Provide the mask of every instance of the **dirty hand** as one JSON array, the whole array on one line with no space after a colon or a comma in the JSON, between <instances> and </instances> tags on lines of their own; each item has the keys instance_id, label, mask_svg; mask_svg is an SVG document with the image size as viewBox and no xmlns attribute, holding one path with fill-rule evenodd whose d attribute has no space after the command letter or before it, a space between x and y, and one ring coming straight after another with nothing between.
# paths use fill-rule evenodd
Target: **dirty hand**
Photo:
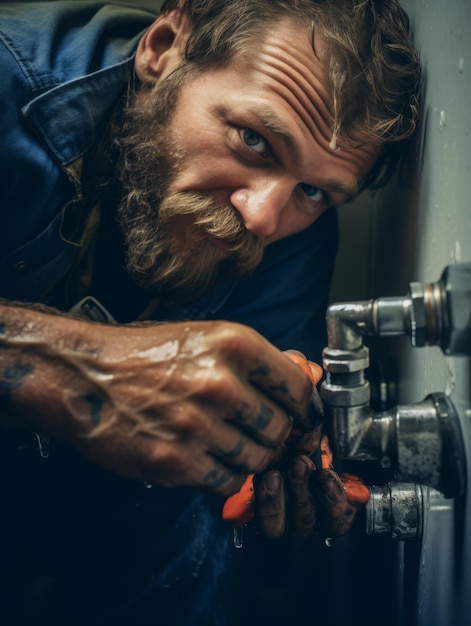
<instances>
[{"instance_id":1,"label":"dirty hand","mask_svg":"<svg viewBox=\"0 0 471 626\"><path fill-rule=\"evenodd\" d=\"M6 315L1 336L2 371L16 372L18 376L10 391L8 420L67 442L98 464L123 476L153 482L165 486L190 485L225 497L236 492L250 473L259 473L281 456L294 419L298 433L311 431L313 418L309 401L312 386L307 378L299 375L299 368L255 331L242 325L223 322L191 322L136 326L108 326L11 307L12 316Z\"/></svg>"},{"instance_id":2,"label":"dirty hand","mask_svg":"<svg viewBox=\"0 0 471 626\"><path fill-rule=\"evenodd\" d=\"M309 362L299 353L288 353L289 357L299 365L313 384L311 402L318 417L317 424L309 434L301 434L294 428L287 444L285 456L280 462L248 480L240 492L227 500L223 512L223 517L237 528L255 517L258 525L267 537L279 537L287 531L294 537L307 537L318 529L328 536L338 536L348 532L358 511L369 499L369 490L358 477L345 474L339 476L332 468L332 458L327 437L322 435L322 405L315 385L321 380L322 368ZM321 447L321 466L317 469L311 457Z\"/></svg>"}]
</instances>

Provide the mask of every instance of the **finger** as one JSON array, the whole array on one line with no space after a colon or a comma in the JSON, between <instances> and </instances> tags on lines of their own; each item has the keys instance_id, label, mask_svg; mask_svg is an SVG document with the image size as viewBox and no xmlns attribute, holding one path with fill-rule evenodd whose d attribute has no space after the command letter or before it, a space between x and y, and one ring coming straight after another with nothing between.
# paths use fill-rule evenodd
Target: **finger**
<instances>
[{"instance_id":1,"label":"finger","mask_svg":"<svg viewBox=\"0 0 471 626\"><path fill-rule=\"evenodd\" d=\"M309 457L302 455L296 455L292 460L289 465L287 474L288 478L288 486L289 508L290 513L289 522L289 531L292 536L298 538L305 538L311 535L316 525L317 518L316 509L316 504L312 493L311 482L312 475L315 470L315 466L313 462Z\"/></svg>"},{"instance_id":2,"label":"finger","mask_svg":"<svg viewBox=\"0 0 471 626\"><path fill-rule=\"evenodd\" d=\"M314 385L318 384L322 378L323 374L323 370L321 366L313 362L308 360L306 356L302 353L298 351L294 350L286 350L285 353L293 362L300 366L303 371Z\"/></svg>"},{"instance_id":3,"label":"finger","mask_svg":"<svg viewBox=\"0 0 471 626\"><path fill-rule=\"evenodd\" d=\"M291 361L297 364L306 375L312 384L312 389L310 399L310 429L315 428L318 424L322 423L324 411L323 410L323 405L316 387L323 375L323 371L322 367L308 360L301 352L289 350L285 352ZM295 433L301 433L306 432L297 422L294 426Z\"/></svg>"},{"instance_id":4,"label":"finger","mask_svg":"<svg viewBox=\"0 0 471 626\"><path fill-rule=\"evenodd\" d=\"M243 474L257 473L262 471L279 456L278 448L261 444L243 432L235 426L226 422L215 422L211 424L207 437L208 443L208 453L213 456L219 461L234 471Z\"/></svg>"},{"instance_id":5,"label":"finger","mask_svg":"<svg viewBox=\"0 0 471 626\"><path fill-rule=\"evenodd\" d=\"M306 433L298 432L300 431L293 428L290 434L289 438L287 442L287 446L290 450L294 450L298 453L310 455L316 451L319 447L322 435L323 425L320 424L310 432Z\"/></svg>"},{"instance_id":6,"label":"finger","mask_svg":"<svg viewBox=\"0 0 471 626\"><path fill-rule=\"evenodd\" d=\"M310 401L312 386L308 376L300 374L300 368L283 353L267 342L261 344L257 342L248 353L245 361L241 363L246 378L250 384L259 389L265 395L269 397L278 404L299 423L299 427L307 432L312 426Z\"/></svg>"},{"instance_id":7,"label":"finger","mask_svg":"<svg viewBox=\"0 0 471 626\"><path fill-rule=\"evenodd\" d=\"M242 473L233 468L229 467L208 453L204 443L194 441L190 450L186 442L176 445L174 441L160 442L154 457L150 456L151 462L146 465L146 480L167 487L183 486L196 488L220 496L227 497L239 491L247 476L247 473Z\"/></svg>"},{"instance_id":8,"label":"finger","mask_svg":"<svg viewBox=\"0 0 471 626\"><path fill-rule=\"evenodd\" d=\"M332 470L324 469L315 472L313 476L313 481L320 519L325 532L330 535L335 536L339 536L347 533L350 529L354 521L356 514L361 507L352 504L348 499L346 491L339 476Z\"/></svg>"},{"instance_id":9,"label":"finger","mask_svg":"<svg viewBox=\"0 0 471 626\"><path fill-rule=\"evenodd\" d=\"M286 524L286 494L283 479L279 470L275 469L271 469L261 474L254 476L254 507L259 526L263 533L270 538L276 538L281 536L285 532Z\"/></svg>"},{"instance_id":10,"label":"finger","mask_svg":"<svg viewBox=\"0 0 471 626\"><path fill-rule=\"evenodd\" d=\"M233 409L226 413L226 421L238 427L261 444L274 449L284 444L291 431L293 420L291 416L287 414L285 410L257 389L241 383L239 388L234 390L235 397L229 404ZM226 404L230 399L226 397Z\"/></svg>"},{"instance_id":11,"label":"finger","mask_svg":"<svg viewBox=\"0 0 471 626\"><path fill-rule=\"evenodd\" d=\"M201 460L198 473L195 476L195 483L190 485L219 496L228 497L239 491L247 478L247 474L240 473L228 467L209 455L205 455Z\"/></svg>"},{"instance_id":12,"label":"finger","mask_svg":"<svg viewBox=\"0 0 471 626\"><path fill-rule=\"evenodd\" d=\"M370 490L359 477L348 473L342 473L340 476L341 481L346 492L347 497L350 503L354 506L360 508L367 504L370 498L371 494Z\"/></svg>"}]
</instances>

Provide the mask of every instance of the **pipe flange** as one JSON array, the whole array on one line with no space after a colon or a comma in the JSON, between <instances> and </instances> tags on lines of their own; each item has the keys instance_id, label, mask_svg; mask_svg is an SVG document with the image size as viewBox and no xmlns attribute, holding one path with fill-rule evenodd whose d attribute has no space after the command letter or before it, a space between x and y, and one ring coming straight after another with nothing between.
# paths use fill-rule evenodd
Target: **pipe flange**
<instances>
[{"instance_id":1,"label":"pipe flange","mask_svg":"<svg viewBox=\"0 0 471 626\"><path fill-rule=\"evenodd\" d=\"M465 449L459 417L457 412L450 398L445 393L433 393L426 397L434 403L442 439L442 460L441 464L442 468L439 487L438 488L446 498L453 498L462 496L465 492L466 486L466 456Z\"/></svg>"}]
</instances>

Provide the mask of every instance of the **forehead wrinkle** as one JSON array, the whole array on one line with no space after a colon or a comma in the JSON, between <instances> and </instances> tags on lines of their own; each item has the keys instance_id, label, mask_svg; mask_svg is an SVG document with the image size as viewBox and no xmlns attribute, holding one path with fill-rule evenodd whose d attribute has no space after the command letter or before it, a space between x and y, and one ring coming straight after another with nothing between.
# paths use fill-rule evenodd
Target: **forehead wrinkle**
<instances>
[{"instance_id":1,"label":"forehead wrinkle","mask_svg":"<svg viewBox=\"0 0 471 626\"><path fill-rule=\"evenodd\" d=\"M292 89L288 86L283 84L278 81L277 85L271 87L271 90L278 95L292 107L308 130L309 134L315 139L317 146L331 156L333 152L330 145L332 135L329 128L326 127L321 116L317 115L317 110L314 106L314 113L312 114L306 110L305 105L300 108L296 106L296 102L300 99L294 94ZM336 153L341 158L343 155Z\"/></svg>"},{"instance_id":2,"label":"forehead wrinkle","mask_svg":"<svg viewBox=\"0 0 471 626\"><path fill-rule=\"evenodd\" d=\"M307 93L310 88L315 90L329 116L332 117L330 110L331 102L331 95L327 86L329 82L329 78L327 74L322 68L324 62L313 52L317 59L318 68L310 68L313 64L302 51L295 48L280 41L275 45L267 43L261 53L259 58L268 57L273 59L275 67L284 73L289 76L289 72L284 71L282 66L287 66L287 57L291 57L290 62L294 61L293 66L295 73L301 77L303 84L308 86L302 88ZM296 82L296 78L290 79Z\"/></svg>"},{"instance_id":3,"label":"forehead wrinkle","mask_svg":"<svg viewBox=\"0 0 471 626\"><path fill-rule=\"evenodd\" d=\"M332 127L333 119L323 99L321 97L322 107L315 104L309 95L308 91L313 86L306 80L296 81L282 69L281 64L274 64L272 60L272 64L264 64L258 68L258 71L273 80L273 84L267 86L273 91L279 94L297 113L307 127L314 136L323 138L329 144L332 137Z\"/></svg>"},{"instance_id":4,"label":"forehead wrinkle","mask_svg":"<svg viewBox=\"0 0 471 626\"><path fill-rule=\"evenodd\" d=\"M322 65L309 69L306 55L300 50L281 39L276 46L265 42L264 47L268 54L261 53L258 58L263 60L263 56L267 56L266 66L262 71L269 77L277 81L286 89L286 93L281 90L272 89L278 92L298 113L303 122L316 139L325 139L329 145L325 147L320 145L329 155L333 151L331 144L333 129L334 119L330 109L330 94L325 85L329 84L329 78L327 72L322 70ZM334 150L338 157L351 158L358 163L362 162L359 152L365 148L364 144L353 144L338 137L337 146ZM288 55L295 59L295 73L302 78L301 82L295 78L282 68L287 65L286 60ZM314 48L314 33L312 42L307 40L311 50L320 64L325 63ZM312 100L309 93L313 89L321 104L321 108ZM301 111L293 105L292 95L300 102L303 107ZM276 74L274 70L280 70L281 76ZM319 78L318 73L322 76L323 81Z\"/></svg>"},{"instance_id":5,"label":"forehead wrinkle","mask_svg":"<svg viewBox=\"0 0 471 626\"><path fill-rule=\"evenodd\" d=\"M296 102L300 100L300 95L294 92L293 88L278 77L274 85L270 85L270 89L288 103L296 112L321 150L330 156L335 154L337 159L346 160L353 160L357 165L361 165L362 159L362 154L368 145L361 145L355 146L339 141L335 150L331 146L332 133L330 127L326 124L323 116L318 114L318 108L309 100L311 111L309 111L305 103L305 98L303 98L302 107L296 106ZM303 91L304 97L309 98Z\"/></svg>"}]
</instances>

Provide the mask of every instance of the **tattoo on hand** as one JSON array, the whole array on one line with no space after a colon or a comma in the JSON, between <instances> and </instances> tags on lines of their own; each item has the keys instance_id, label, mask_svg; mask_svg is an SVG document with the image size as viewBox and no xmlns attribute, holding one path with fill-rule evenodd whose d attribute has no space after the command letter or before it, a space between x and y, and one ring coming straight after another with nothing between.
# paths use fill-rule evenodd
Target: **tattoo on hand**
<instances>
[{"instance_id":1,"label":"tattoo on hand","mask_svg":"<svg viewBox=\"0 0 471 626\"><path fill-rule=\"evenodd\" d=\"M204 481L207 487L211 489L216 489L220 487L226 483L230 477L230 473L228 471L224 471L217 468L213 468L204 478Z\"/></svg>"},{"instance_id":2,"label":"tattoo on hand","mask_svg":"<svg viewBox=\"0 0 471 626\"><path fill-rule=\"evenodd\" d=\"M98 426L101 420L101 413L103 405L103 401L98 395L94 394L88 394L84 396L84 400L90 405L90 421L94 426Z\"/></svg>"},{"instance_id":3,"label":"tattoo on hand","mask_svg":"<svg viewBox=\"0 0 471 626\"><path fill-rule=\"evenodd\" d=\"M249 374L249 378L251 378L255 376L269 376L271 372L270 373L270 369L266 366L263 365L258 368L250 371Z\"/></svg>"},{"instance_id":4,"label":"tattoo on hand","mask_svg":"<svg viewBox=\"0 0 471 626\"><path fill-rule=\"evenodd\" d=\"M246 445L246 442L241 440L237 443L233 449L229 451L225 451L221 448L217 447L216 450L217 455L226 459L227 460L231 460L235 459L239 457Z\"/></svg>"},{"instance_id":5,"label":"tattoo on hand","mask_svg":"<svg viewBox=\"0 0 471 626\"><path fill-rule=\"evenodd\" d=\"M24 382L24 379L33 372L34 368L33 364L17 364L5 369L0 380L0 403L5 409L9 404L11 391L21 388Z\"/></svg>"},{"instance_id":6,"label":"tattoo on hand","mask_svg":"<svg viewBox=\"0 0 471 626\"><path fill-rule=\"evenodd\" d=\"M268 406L262 404L261 407L260 412L257 417L254 426L258 430L262 430L266 428L270 424L272 420L274 415L274 411Z\"/></svg>"},{"instance_id":7,"label":"tattoo on hand","mask_svg":"<svg viewBox=\"0 0 471 626\"><path fill-rule=\"evenodd\" d=\"M262 404L260 410L260 411L253 421L251 417L252 413L251 406L247 403L243 403L241 409L237 411L234 416L236 424L247 425L253 430L262 430L270 424L274 416L274 411L269 406Z\"/></svg>"},{"instance_id":8,"label":"tattoo on hand","mask_svg":"<svg viewBox=\"0 0 471 626\"><path fill-rule=\"evenodd\" d=\"M34 370L34 366L31 364L18 364L4 370L0 384L0 393L7 393L12 390L19 388L23 385L24 379Z\"/></svg>"},{"instance_id":9,"label":"tattoo on hand","mask_svg":"<svg viewBox=\"0 0 471 626\"><path fill-rule=\"evenodd\" d=\"M249 379L256 377L265 377L270 376L271 372L270 368L267 366L261 366L257 369L251 370L249 373ZM287 385L286 381L282 381L278 384L273 384L267 387L268 391L273 392L279 392L283 394L287 394L289 390Z\"/></svg>"},{"instance_id":10,"label":"tattoo on hand","mask_svg":"<svg viewBox=\"0 0 471 626\"><path fill-rule=\"evenodd\" d=\"M289 390L288 389L288 385L287 387L286 381L282 381L280 384L276 385L272 385L268 387L268 391L273 392L279 392L283 394L287 394Z\"/></svg>"}]
</instances>

